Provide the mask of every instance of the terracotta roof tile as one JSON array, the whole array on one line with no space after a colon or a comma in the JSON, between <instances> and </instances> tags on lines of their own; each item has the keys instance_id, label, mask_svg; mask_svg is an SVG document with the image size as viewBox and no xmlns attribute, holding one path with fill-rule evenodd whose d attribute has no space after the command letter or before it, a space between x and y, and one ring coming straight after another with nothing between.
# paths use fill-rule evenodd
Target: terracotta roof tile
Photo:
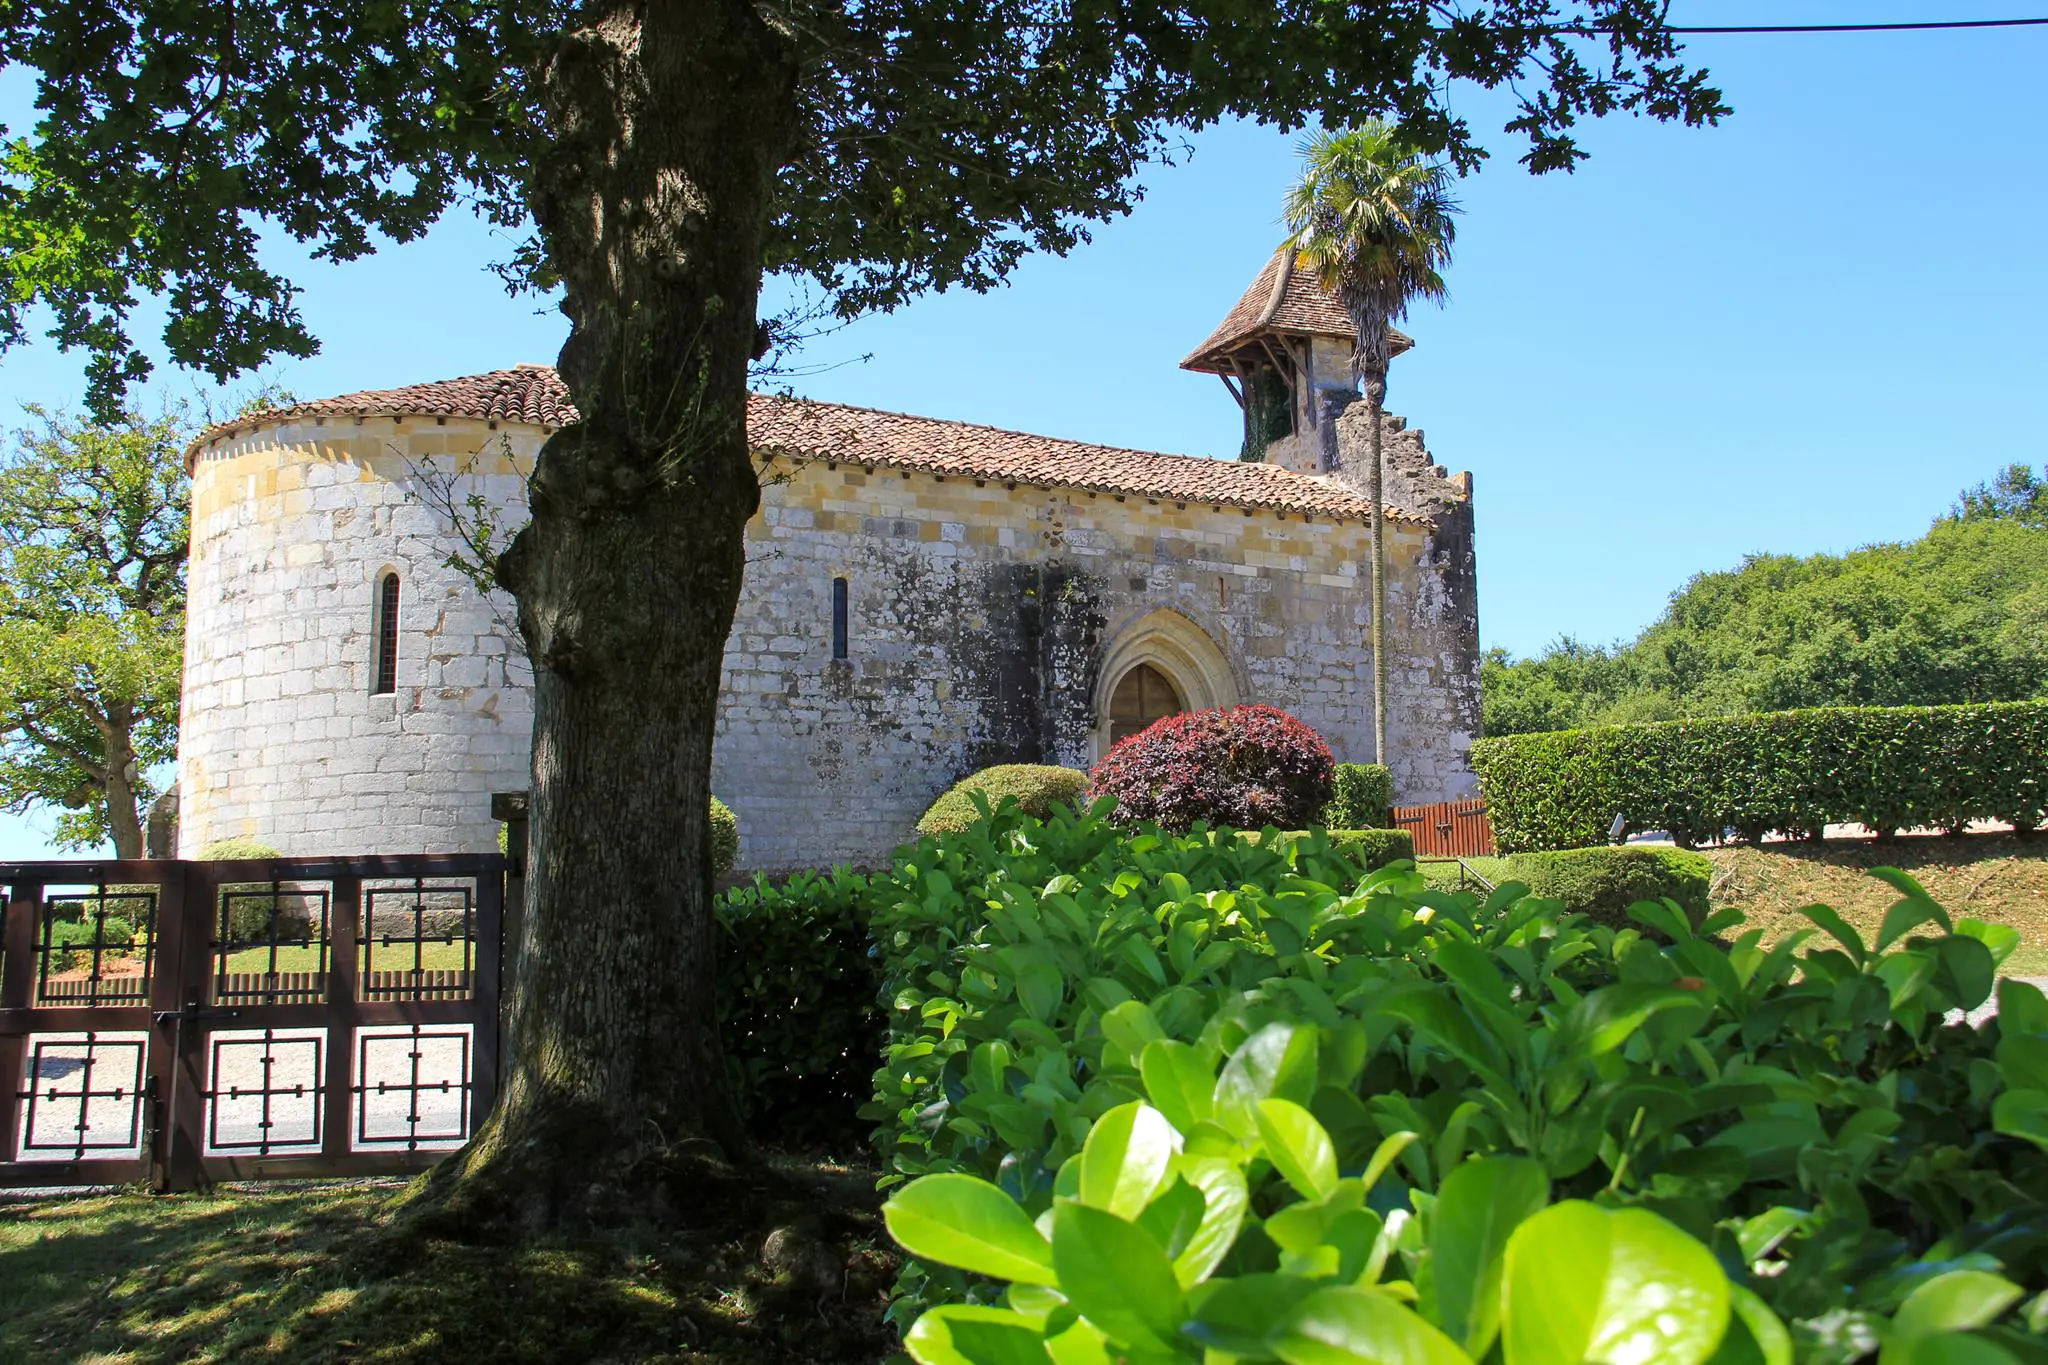
<instances>
[{"instance_id":1,"label":"terracotta roof tile","mask_svg":"<svg viewBox=\"0 0 2048 1365\"><path fill-rule=\"evenodd\" d=\"M206 444L229 431L253 424L320 416L418 415L461 416L557 427L576 418L565 387L551 366L523 365L513 368L447 380L357 393L299 403L254 417L220 423L203 432L194 444Z\"/></svg>"},{"instance_id":2,"label":"terracotta roof tile","mask_svg":"<svg viewBox=\"0 0 2048 1365\"><path fill-rule=\"evenodd\" d=\"M980 425L842 405L755 396L750 413L750 432L756 450L955 475L1196 503L1261 508L1347 518L1364 518L1369 504L1346 487L1273 465L1167 454L1096 445ZM1389 514L1414 519L1414 514L1389 507Z\"/></svg>"},{"instance_id":3,"label":"terracotta roof tile","mask_svg":"<svg viewBox=\"0 0 2048 1365\"><path fill-rule=\"evenodd\" d=\"M1271 257L1250 286L1215 331L1181 363L1181 368L1212 373L1223 369L1222 358L1263 332L1302 336L1329 336L1349 340L1357 334L1344 307L1309 271L1297 268L1294 250L1284 246ZM1412 347L1412 339L1390 328L1396 354Z\"/></svg>"},{"instance_id":4,"label":"terracotta roof tile","mask_svg":"<svg viewBox=\"0 0 2048 1365\"><path fill-rule=\"evenodd\" d=\"M809 400L756 394L749 401L750 442L763 453L1194 503L1260 508L1340 518L1364 518L1369 504L1343 485L1273 465L1122 449L961 422ZM565 387L550 367L523 366L481 375L312 401L207 428L193 444L192 451L237 431L307 418L354 416L443 415L518 422L544 427L567 425L577 418ZM1416 513L1389 506L1388 515L1418 521Z\"/></svg>"}]
</instances>

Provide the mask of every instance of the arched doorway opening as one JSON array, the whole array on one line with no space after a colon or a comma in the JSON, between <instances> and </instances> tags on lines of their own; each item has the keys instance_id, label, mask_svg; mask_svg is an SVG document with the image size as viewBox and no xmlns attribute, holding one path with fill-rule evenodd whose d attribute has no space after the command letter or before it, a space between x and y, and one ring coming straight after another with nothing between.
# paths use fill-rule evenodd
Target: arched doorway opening
<instances>
[{"instance_id":1,"label":"arched doorway opening","mask_svg":"<svg viewBox=\"0 0 2048 1365\"><path fill-rule=\"evenodd\" d=\"M1172 609L1158 608L1125 623L1113 634L1097 668L1093 710L1095 725L1091 762L1100 758L1116 742L1169 714L1238 704L1241 684L1228 657L1210 634L1187 617Z\"/></svg>"},{"instance_id":2,"label":"arched doorway opening","mask_svg":"<svg viewBox=\"0 0 2048 1365\"><path fill-rule=\"evenodd\" d=\"M1156 721L1181 712L1186 708L1179 692L1165 675L1148 663L1140 663L1126 672L1113 691L1109 709L1109 744L1114 744L1147 728Z\"/></svg>"}]
</instances>

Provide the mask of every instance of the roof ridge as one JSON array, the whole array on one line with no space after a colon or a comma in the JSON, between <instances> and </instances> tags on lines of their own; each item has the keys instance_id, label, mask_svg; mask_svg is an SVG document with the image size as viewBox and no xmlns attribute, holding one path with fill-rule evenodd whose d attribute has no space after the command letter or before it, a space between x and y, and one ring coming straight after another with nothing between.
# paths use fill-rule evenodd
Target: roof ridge
<instances>
[{"instance_id":1,"label":"roof ridge","mask_svg":"<svg viewBox=\"0 0 2048 1365\"><path fill-rule=\"evenodd\" d=\"M900 469L1190 503L1203 502L1345 518L1363 516L1368 504L1343 483L1273 464L1117 446L971 421L778 393L748 393L746 418L750 447L762 454L786 452L798 459ZM458 416L554 431L579 419L566 388L550 367L531 366L341 395L238 417L205 429L185 449L189 468L206 446L274 426L368 417ZM1392 517L1428 521L1428 515L1388 505Z\"/></svg>"},{"instance_id":2,"label":"roof ridge","mask_svg":"<svg viewBox=\"0 0 2048 1365\"><path fill-rule=\"evenodd\" d=\"M1107 444L963 419L942 417L824 399L807 398L795 395L763 394L750 391L750 398L777 399L816 408L828 408L985 432L1086 448L1107 453L1204 464L1218 463L1235 464L1244 462L1225 457L1196 455ZM1281 466L1253 462L1291 478L1315 481L1314 477ZM858 456L851 454L839 457L843 462L862 463Z\"/></svg>"},{"instance_id":3,"label":"roof ridge","mask_svg":"<svg viewBox=\"0 0 2048 1365\"><path fill-rule=\"evenodd\" d=\"M1284 244L1274 253L1279 259L1274 285L1263 309L1254 323L1255 327L1270 326L1284 302L1291 282L1297 254L1289 245Z\"/></svg>"}]
</instances>

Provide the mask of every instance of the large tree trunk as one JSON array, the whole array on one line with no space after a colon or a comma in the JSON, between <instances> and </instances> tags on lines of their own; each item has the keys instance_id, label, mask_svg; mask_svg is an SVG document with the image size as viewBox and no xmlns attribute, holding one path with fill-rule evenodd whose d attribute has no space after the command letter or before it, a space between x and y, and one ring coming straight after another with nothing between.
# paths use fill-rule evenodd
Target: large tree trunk
<instances>
[{"instance_id":1,"label":"large tree trunk","mask_svg":"<svg viewBox=\"0 0 2048 1365\"><path fill-rule=\"evenodd\" d=\"M126 703L110 702L103 716L87 708L87 714L101 735L103 760L99 783L111 839L117 859L130 860L146 857L145 839L129 768L137 761L132 742L135 719L134 708Z\"/></svg>"},{"instance_id":2,"label":"large tree trunk","mask_svg":"<svg viewBox=\"0 0 2048 1365\"><path fill-rule=\"evenodd\" d=\"M583 420L547 441L532 481L532 518L498 566L517 602L536 682L527 908L510 984L510 1069L498 1108L444 1187L488 1214L540 1225L683 1215L663 1174L695 1150L743 1156L746 1142L726 1094L714 1009L708 778L723 651L741 584L744 527L759 498L745 432L746 386L772 181L793 119L794 68L787 44L745 0L645 0L589 5L550 57L538 83L554 141L534 170L531 200L573 327L558 364Z\"/></svg>"},{"instance_id":3,"label":"large tree trunk","mask_svg":"<svg viewBox=\"0 0 2048 1365\"><path fill-rule=\"evenodd\" d=\"M133 788L123 770L109 772L105 787L109 831L117 859L126 860L140 859L146 856L144 832L138 812Z\"/></svg>"},{"instance_id":4,"label":"large tree trunk","mask_svg":"<svg viewBox=\"0 0 2048 1365\"><path fill-rule=\"evenodd\" d=\"M117 859L128 860L146 857L144 834L133 788L126 776L125 768L131 756L123 756L120 761L123 766L109 770L105 786L108 826Z\"/></svg>"}]
</instances>

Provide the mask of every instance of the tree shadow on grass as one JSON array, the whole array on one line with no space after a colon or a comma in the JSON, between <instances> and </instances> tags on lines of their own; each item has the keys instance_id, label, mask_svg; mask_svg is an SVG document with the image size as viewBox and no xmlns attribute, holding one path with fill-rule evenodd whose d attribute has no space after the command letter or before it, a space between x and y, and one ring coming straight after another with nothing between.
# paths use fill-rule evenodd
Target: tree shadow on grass
<instances>
[{"instance_id":1,"label":"tree shadow on grass","mask_svg":"<svg viewBox=\"0 0 2048 1365\"><path fill-rule=\"evenodd\" d=\"M1889 865L1910 872L1923 868L1952 868L2004 858L2048 859L2048 837L1999 833L1973 833L1957 836L1940 833L1915 833L1881 841L1868 838L1809 841L1773 841L1758 845L1734 845L1730 847L1755 847L1762 852L1809 863L1864 869Z\"/></svg>"},{"instance_id":2,"label":"tree shadow on grass","mask_svg":"<svg viewBox=\"0 0 2048 1365\"><path fill-rule=\"evenodd\" d=\"M210 1194L158 1197L133 1192L85 1199L0 1203L0 1361L106 1360L136 1365L267 1360L297 1362L552 1362L608 1360L722 1365L726 1362L838 1362L871 1365L896 1349L880 1315L895 1259L878 1247L860 1210L826 1191L807 1212L827 1264L778 1270L761 1264L763 1222L789 1210L762 1207L754 1217L699 1231L477 1246L420 1235L390 1216L394 1183L224 1189Z\"/></svg>"}]
</instances>

